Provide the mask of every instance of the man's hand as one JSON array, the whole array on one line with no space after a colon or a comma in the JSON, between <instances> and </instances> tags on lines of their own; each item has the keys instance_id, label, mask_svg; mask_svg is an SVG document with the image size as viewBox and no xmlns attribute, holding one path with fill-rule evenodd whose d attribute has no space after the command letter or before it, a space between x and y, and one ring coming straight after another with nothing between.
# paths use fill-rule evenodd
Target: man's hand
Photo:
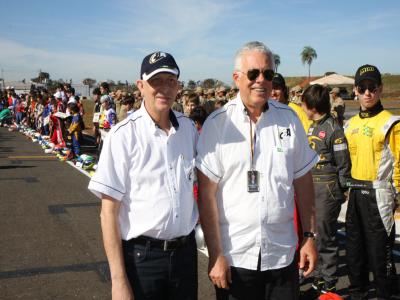
<instances>
[{"instance_id":1,"label":"man's hand","mask_svg":"<svg viewBox=\"0 0 400 300\"><path fill-rule=\"evenodd\" d=\"M131 286L127 279L123 280L117 280L112 282L112 300L134 300L134 298Z\"/></svg>"},{"instance_id":2,"label":"man's hand","mask_svg":"<svg viewBox=\"0 0 400 300\"><path fill-rule=\"evenodd\" d=\"M303 270L304 270L303 276L306 277L312 273L316 266L317 262L317 252L315 242L315 240L311 238L305 238L300 250L300 259L299 268Z\"/></svg>"},{"instance_id":3,"label":"man's hand","mask_svg":"<svg viewBox=\"0 0 400 300\"><path fill-rule=\"evenodd\" d=\"M219 255L216 259L211 259L211 257L210 256L209 273L209 277L213 284L219 288L228 289L229 289L229 285L231 282L231 276L230 267L226 259L223 255Z\"/></svg>"}]
</instances>

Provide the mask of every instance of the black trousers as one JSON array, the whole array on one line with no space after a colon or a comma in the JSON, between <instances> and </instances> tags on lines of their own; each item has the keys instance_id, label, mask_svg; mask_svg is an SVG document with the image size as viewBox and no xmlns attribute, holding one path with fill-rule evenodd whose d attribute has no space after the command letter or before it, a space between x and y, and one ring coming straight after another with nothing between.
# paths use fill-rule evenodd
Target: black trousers
<instances>
[{"instance_id":1,"label":"black trousers","mask_svg":"<svg viewBox=\"0 0 400 300\"><path fill-rule=\"evenodd\" d=\"M297 266L297 261L295 258L289 266L279 269L265 271L251 270L241 268L231 267L231 274L232 284L230 284L229 290L216 288L216 296L217 300L281 300L297 300L299 296L299 272Z\"/></svg>"},{"instance_id":2,"label":"black trousers","mask_svg":"<svg viewBox=\"0 0 400 300\"><path fill-rule=\"evenodd\" d=\"M147 299L156 300L166 299L171 300L196 300L198 291L197 258L197 249L194 234L184 246L174 250L169 250L165 251L159 248L151 247L149 242L147 245L138 245L128 241L123 241L123 251L126 271L133 291L135 300Z\"/></svg>"},{"instance_id":3,"label":"black trousers","mask_svg":"<svg viewBox=\"0 0 400 300\"><path fill-rule=\"evenodd\" d=\"M315 270L313 274L314 276L330 282L337 282L338 249L336 237L337 227L337 221L340 211L343 198L336 176L330 179L329 178L318 181L314 181L316 216L317 237L316 238L318 254L318 262Z\"/></svg>"},{"instance_id":4,"label":"black trousers","mask_svg":"<svg viewBox=\"0 0 400 300\"><path fill-rule=\"evenodd\" d=\"M349 291L352 299L367 299L369 284L369 271L372 271L378 299L390 299L390 297L397 294L396 271L392 252L395 236L395 225L389 234L387 232L383 224L377 204L375 190L371 190L351 189L349 197L349 201L346 216L346 258L348 267L350 284Z\"/></svg>"}]
</instances>

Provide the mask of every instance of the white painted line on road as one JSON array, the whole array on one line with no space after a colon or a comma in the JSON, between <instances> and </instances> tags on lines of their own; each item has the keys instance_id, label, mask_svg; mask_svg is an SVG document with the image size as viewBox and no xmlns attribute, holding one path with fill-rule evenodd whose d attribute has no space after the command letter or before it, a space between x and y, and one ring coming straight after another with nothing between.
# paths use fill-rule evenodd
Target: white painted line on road
<instances>
[{"instance_id":1,"label":"white painted line on road","mask_svg":"<svg viewBox=\"0 0 400 300\"><path fill-rule=\"evenodd\" d=\"M66 163L73 167L83 174L90 178L91 178L89 174L89 173L82 169L77 167L72 161L66 161Z\"/></svg>"}]
</instances>

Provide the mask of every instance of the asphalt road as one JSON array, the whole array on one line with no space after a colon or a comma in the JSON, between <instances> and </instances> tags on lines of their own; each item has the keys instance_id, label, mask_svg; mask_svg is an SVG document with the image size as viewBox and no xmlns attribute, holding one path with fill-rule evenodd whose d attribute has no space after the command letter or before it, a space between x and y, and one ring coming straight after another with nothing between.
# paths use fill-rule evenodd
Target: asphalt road
<instances>
[{"instance_id":1,"label":"asphalt road","mask_svg":"<svg viewBox=\"0 0 400 300\"><path fill-rule=\"evenodd\" d=\"M90 179L66 163L58 161L53 155L44 154L39 145L33 143L21 133L9 131L5 128L0 128L0 197L1 201L0 218L0 299L110 299L110 284L108 267L103 249L99 221L100 201L86 189ZM200 253L199 258L199 291L200 299L212 299L214 294L213 288L207 277L207 258Z\"/></svg>"},{"instance_id":2,"label":"asphalt road","mask_svg":"<svg viewBox=\"0 0 400 300\"><path fill-rule=\"evenodd\" d=\"M0 220L0 299L110 299L110 284L108 267L102 245L99 218L100 207L98 199L87 190L89 178L66 163L56 160L54 156L44 154L40 147L18 132L10 132L5 128L0 128L0 197L1 201ZM214 290L207 277L207 257L199 252L199 300L214 299ZM348 285L344 260L344 230L338 232L340 247L340 277L338 288L341 295L346 296ZM396 267L400 272L400 256L396 255ZM308 290L310 283L302 286L302 290Z\"/></svg>"}]
</instances>

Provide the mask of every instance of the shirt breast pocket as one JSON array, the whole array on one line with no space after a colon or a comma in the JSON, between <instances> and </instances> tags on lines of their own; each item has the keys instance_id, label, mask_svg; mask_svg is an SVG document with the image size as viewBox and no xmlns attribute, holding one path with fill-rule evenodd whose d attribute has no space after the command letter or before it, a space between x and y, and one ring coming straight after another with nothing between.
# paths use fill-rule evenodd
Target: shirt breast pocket
<instances>
[{"instance_id":1,"label":"shirt breast pocket","mask_svg":"<svg viewBox=\"0 0 400 300\"><path fill-rule=\"evenodd\" d=\"M179 160L178 175L179 188L181 192L188 192L192 193L193 191L193 185L195 181L195 160L193 159L187 159L182 156L181 156Z\"/></svg>"},{"instance_id":2,"label":"shirt breast pocket","mask_svg":"<svg viewBox=\"0 0 400 300\"><path fill-rule=\"evenodd\" d=\"M271 159L273 174L271 174L274 179L286 184L291 185L293 178L293 163L292 152L289 148L281 146L275 146L272 153L272 161Z\"/></svg>"},{"instance_id":3,"label":"shirt breast pocket","mask_svg":"<svg viewBox=\"0 0 400 300\"><path fill-rule=\"evenodd\" d=\"M269 200L267 204L268 208L268 223L277 223L289 221L293 216L293 164L292 160L293 160L291 149L280 146L276 147L274 147L271 161L272 165L272 173L269 177L270 183L269 182L270 192L268 198Z\"/></svg>"}]
</instances>

